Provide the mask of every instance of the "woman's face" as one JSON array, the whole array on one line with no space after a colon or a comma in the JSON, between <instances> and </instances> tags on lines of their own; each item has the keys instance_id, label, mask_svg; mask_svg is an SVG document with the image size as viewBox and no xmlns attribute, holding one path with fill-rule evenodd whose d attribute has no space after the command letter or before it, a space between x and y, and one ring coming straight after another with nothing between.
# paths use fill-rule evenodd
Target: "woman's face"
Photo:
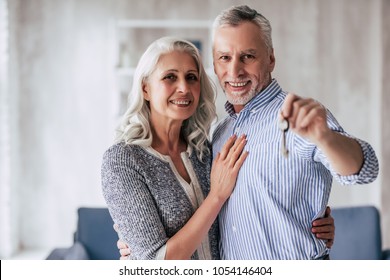
<instances>
[{"instance_id":1,"label":"woman's face","mask_svg":"<svg viewBox=\"0 0 390 280\"><path fill-rule=\"evenodd\" d=\"M167 122L177 121L182 122L193 115L198 105L200 96L200 82L199 73L194 59L188 53L177 51L170 52L161 56L154 71L147 80L143 86L143 90L144 98L149 101L151 113L151 120L156 121L160 124Z\"/></svg>"}]
</instances>

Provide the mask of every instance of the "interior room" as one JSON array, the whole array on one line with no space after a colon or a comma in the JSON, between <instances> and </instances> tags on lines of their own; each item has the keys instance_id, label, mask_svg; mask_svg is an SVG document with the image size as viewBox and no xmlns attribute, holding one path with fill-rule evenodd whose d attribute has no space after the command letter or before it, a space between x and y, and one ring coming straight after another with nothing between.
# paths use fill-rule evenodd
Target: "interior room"
<instances>
[{"instance_id":1,"label":"interior room","mask_svg":"<svg viewBox=\"0 0 390 280\"><path fill-rule=\"evenodd\" d=\"M211 31L213 19L223 10L233 5L247 4L266 16L271 22L276 65L273 75L286 90L316 99L325 105L339 121L345 130L371 144L379 158L380 173L375 182L366 185L342 186L334 181L329 204L331 208L373 205L379 210L382 248L390 248L390 165L389 125L390 111L385 108L390 107L390 32L390 1L386 0L292 0L196 0L68 0L0 0L0 259L45 259L54 248L65 248L73 245L79 207L106 207L102 194L100 171L104 151L113 143L119 119L125 108L136 63L148 44L162 35L175 35L192 41L199 47L208 73L216 83L211 54ZM219 120L225 116L225 96L218 85L217 110Z\"/></svg>"}]
</instances>

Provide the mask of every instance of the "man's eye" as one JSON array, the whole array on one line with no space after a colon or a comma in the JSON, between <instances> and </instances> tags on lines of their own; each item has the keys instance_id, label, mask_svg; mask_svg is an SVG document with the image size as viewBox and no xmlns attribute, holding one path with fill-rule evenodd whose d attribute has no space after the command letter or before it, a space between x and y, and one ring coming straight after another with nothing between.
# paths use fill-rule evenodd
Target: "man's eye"
<instances>
[{"instance_id":1,"label":"man's eye","mask_svg":"<svg viewBox=\"0 0 390 280\"><path fill-rule=\"evenodd\" d=\"M252 59L256 58L254 56L250 54L245 54L247 55L243 55L241 59L242 59L242 61L254 60Z\"/></svg>"}]
</instances>

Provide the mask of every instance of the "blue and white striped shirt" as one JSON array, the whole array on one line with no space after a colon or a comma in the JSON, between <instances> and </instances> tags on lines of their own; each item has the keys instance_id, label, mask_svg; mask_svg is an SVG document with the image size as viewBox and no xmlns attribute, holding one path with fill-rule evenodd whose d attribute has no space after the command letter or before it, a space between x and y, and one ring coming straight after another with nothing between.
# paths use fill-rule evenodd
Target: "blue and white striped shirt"
<instances>
[{"instance_id":1,"label":"blue and white striped shirt","mask_svg":"<svg viewBox=\"0 0 390 280\"><path fill-rule=\"evenodd\" d=\"M333 176L342 184L363 184L373 182L379 173L378 161L374 151L368 143L355 138L361 146L364 154L364 164L358 175L342 176L335 173L322 152L313 144L290 131L286 135L286 144L290 154L285 159L281 153L282 134L277 125L278 115L286 95L274 79L269 86L249 102L239 114L235 114L233 107L229 102L225 106L229 115L218 124L213 136L213 156L221 149L227 138L234 133L238 135L247 134L247 140L246 148L249 154L240 171L234 191L222 209L219 215L219 221L221 237L220 250L222 259L314 259L319 258L329 253L324 241L318 239L311 233L312 221L323 216L327 205L331 189ZM348 135L338 123L328 110L328 123L332 130Z\"/></svg>"}]
</instances>

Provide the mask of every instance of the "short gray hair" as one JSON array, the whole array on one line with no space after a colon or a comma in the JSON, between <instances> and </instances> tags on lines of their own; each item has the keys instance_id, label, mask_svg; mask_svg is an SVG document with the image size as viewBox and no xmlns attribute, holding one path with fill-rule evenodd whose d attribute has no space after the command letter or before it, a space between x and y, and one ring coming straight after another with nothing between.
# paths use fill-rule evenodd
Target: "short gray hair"
<instances>
[{"instance_id":1,"label":"short gray hair","mask_svg":"<svg viewBox=\"0 0 390 280\"><path fill-rule=\"evenodd\" d=\"M215 30L222 25L226 25L237 26L243 22L251 22L255 24L259 27L262 32L261 36L264 40L268 51L272 51L273 47L272 38L272 29L269 20L255 10L246 5L241 5L239 6L233 6L230 8L223 11L218 15L213 24L213 40L214 38Z\"/></svg>"}]
</instances>

